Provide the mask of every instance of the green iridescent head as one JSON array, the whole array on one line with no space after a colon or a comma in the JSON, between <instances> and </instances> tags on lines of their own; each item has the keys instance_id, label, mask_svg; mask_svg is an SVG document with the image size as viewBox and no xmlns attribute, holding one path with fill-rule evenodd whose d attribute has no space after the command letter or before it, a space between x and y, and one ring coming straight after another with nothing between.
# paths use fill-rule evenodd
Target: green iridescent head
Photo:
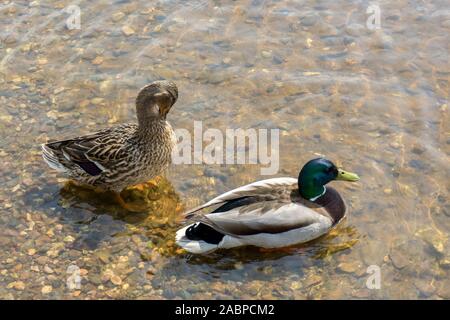
<instances>
[{"instance_id":1,"label":"green iridescent head","mask_svg":"<svg viewBox=\"0 0 450 320\"><path fill-rule=\"evenodd\" d=\"M326 190L324 186L328 183L333 180L358 181L359 179L358 175L350 172L347 172L337 167L329 160L322 158L318 158L309 161L304 165L299 174L298 181L299 191L302 197L306 199L313 200L322 195Z\"/></svg>"}]
</instances>

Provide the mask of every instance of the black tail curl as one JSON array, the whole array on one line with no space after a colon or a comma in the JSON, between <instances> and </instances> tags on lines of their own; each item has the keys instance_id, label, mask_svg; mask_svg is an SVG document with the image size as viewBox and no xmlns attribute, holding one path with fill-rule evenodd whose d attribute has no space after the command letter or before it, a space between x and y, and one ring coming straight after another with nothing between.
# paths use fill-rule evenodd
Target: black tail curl
<instances>
[{"instance_id":1,"label":"black tail curl","mask_svg":"<svg viewBox=\"0 0 450 320\"><path fill-rule=\"evenodd\" d=\"M217 244L221 242L224 236L225 235L217 231L211 227L203 223L196 223L188 228L185 233L186 236L189 240L202 241L206 242L210 244Z\"/></svg>"}]
</instances>

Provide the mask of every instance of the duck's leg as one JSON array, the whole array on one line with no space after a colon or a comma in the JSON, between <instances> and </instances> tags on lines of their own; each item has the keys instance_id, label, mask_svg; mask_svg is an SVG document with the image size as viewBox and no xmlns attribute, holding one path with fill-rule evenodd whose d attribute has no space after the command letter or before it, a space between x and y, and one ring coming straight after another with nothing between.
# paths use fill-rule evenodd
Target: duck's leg
<instances>
[{"instance_id":1,"label":"duck's leg","mask_svg":"<svg viewBox=\"0 0 450 320\"><path fill-rule=\"evenodd\" d=\"M113 196L114 201L127 211L136 212L142 212L146 210L136 205L130 204L125 201L119 192L114 191L110 191L102 188L90 185L80 183L76 181L72 180L68 180L65 184L63 188L68 191L72 189L79 195L87 191L91 191L100 194L104 194L108 195L111 193Z\"/></svg>"},{"instance_id":2,"label":"duck's leg","mask_svg":"<svg viewBox=\"0 0 450 320\"><path fill-rule=\"evenodd\" d=\"M161 181L162 181L162 177L158 176L150 180L145 183L148 187L153 188L157 188Z\"/></svg>"},{"instance_id":3,"label":"duck's leg","mask_svg":"<svg viewBox=\"0 0 450 320\"><path fill-rule=\"evenodd\" d=\"M135 185L132 187L130 188L135 189L142 191L145 189L155 189L159 186L158 185L162 179L162 178L158 176L154 178L145 182Z\"/></svg>"},{"instance_id":4,"label":"duck's leg","mask_svg":"<svg viewBox=\"0 0 450 320\"><path fill-rule=\"evenodd\" d=\"M79 186L75 181L71 180L67 180L64 184L63 189L69 190L73 188L79 187Z\"/></svg>"},{"instance_id":5,"label":"duck's leg","mask_svg":"<svg viewBox=\"0 0 450 320\"><path fill-rule=\"evenodd\" d=\"M113 191L114 198L117 203L123 208L126 210L133 212L142 212L144 211L143 208L132 204L126 203L119 192L115 192Z\"/></svg>"},{"instance_id":6,"label":"duck's leg","mask_svg":"<svg viewBox=\"0 0 450 320\"><path fill-rule=\"evenodd\" d=\"M74 180L67 180L63 188L71 189L72 188L76 188L80 189L91 190L97 193L102 193L106 192L106 190L99 187L94 186L86 184L80 183L78 181Z\"/></svg>"}]
</instances>

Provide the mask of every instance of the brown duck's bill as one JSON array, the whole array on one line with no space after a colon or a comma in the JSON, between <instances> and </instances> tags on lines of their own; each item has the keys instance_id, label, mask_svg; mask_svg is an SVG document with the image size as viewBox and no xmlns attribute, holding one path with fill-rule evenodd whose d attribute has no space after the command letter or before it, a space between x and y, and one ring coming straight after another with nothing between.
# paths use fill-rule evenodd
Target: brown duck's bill
<instances>
[{"instance_id":1,"label":"brown duck's bill","mask_svg":"<svg viewBox=\"0 0 450 320\"><path fill-rule=\"evenodd\" d=\"M359 180L360 179L358 175L357 174L345 171L339 168L338 171L338 175L336 179L337 180L349 181L354 182Z\"/></svg>"}]
</instances>

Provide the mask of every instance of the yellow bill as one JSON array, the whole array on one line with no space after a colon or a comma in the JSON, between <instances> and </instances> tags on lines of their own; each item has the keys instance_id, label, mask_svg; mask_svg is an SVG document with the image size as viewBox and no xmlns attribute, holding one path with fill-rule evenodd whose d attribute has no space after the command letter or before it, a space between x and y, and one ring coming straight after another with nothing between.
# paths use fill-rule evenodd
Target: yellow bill
<instances>
[{"instance_id":1,"label":"yellow bill","mask_svg":"<svg viewBox=\"0 0 450 320\"><path fill-rule=\"evenodd\" d=\"M350 181L354 182L359 180L360 179L358 175L357 174L345 171L339 168L338 169L338 174L336 180Z\"/></svg>"}]
</instances>

